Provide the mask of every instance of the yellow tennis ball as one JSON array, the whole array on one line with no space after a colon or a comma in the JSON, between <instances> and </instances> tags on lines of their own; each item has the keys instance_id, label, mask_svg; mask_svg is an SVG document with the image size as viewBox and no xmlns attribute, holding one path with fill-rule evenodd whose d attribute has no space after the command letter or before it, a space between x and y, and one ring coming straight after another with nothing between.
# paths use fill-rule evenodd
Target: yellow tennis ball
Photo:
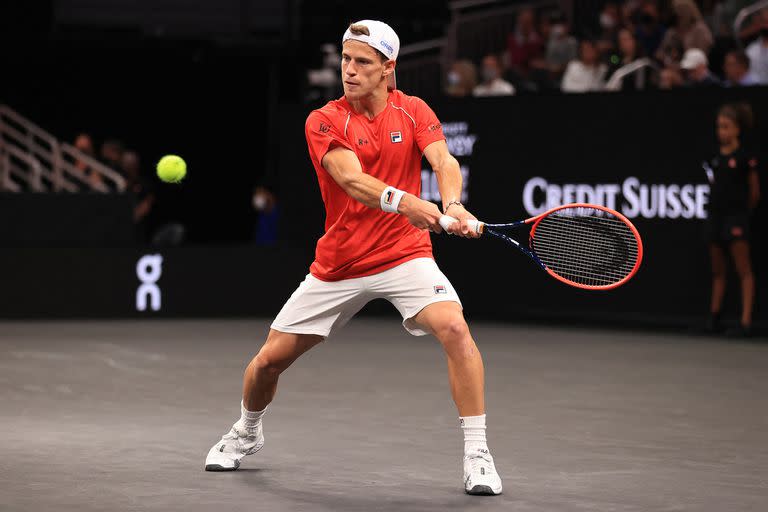
<instances>
[{"instance_id":1,"label":"yellow tennis ball","mask_svg":"<svg viewBox=\"0 0 768 512\"><path fill-rule=\"evenodd\" d=\"M160 159L157 165L157 176L163 181L167 183L179 183L186 175L187 167L185 161L180 157L176 155L166 155Z\"/></svg>"}]
</instances>

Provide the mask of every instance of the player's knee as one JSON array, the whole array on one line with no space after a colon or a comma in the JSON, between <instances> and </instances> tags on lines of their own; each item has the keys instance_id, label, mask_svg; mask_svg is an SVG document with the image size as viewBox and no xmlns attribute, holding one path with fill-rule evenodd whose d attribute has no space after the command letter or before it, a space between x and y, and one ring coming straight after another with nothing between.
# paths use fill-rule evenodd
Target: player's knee
<instances>
[{"instance_id":1,"label":"player's knee","mask_svg":"<svg viewBox=\"0 0 768 512\"><path fill-rule=\"evenodd\" d=\"M437 330L437 336L446 349L461 352L465 352L469 349L474 347L466 321L460 316L456 316L451 318L442 324Z\"/></svg>"},{"instance_id":2,"label":"player's knee","mask_svg":"<svg viewBox=\"0 0 768 512\"><path fill-rule=\"evenodd\" d=\"M459 315L452 317L444 323L441 330L444 337L448 339L464 338L469 336L469 330L466 321Z\"/></svg>"},{"instance_id":3,"label":"player's knee","mask_svg":"<svg viewBox=\"0 0 768 512\"><path fill-rule=\"evenodd\" d=\"M260 353L253 359L251 366L252 365L254 371L263 374L274 376L278 376L283 370L282 365L277 361L264 354Z\"/></svg>"}]
</instances>

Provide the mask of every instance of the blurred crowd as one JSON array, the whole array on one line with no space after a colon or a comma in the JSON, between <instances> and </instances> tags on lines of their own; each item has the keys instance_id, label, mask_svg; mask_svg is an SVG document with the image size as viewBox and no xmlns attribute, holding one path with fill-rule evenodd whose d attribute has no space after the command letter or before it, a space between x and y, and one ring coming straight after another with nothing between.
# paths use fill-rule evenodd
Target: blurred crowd
<instances>
[{"instance_id":1,"label":"blurred crowd","mask_svg":"<svg viewBox=\"0 0 768 512\"><path fill-rule=\"evenodd\" d=\"M591 14L589 22L574 28L562 12L525 9L519 12L514 31L508 35L505 51L497 55L486 55L476 61L460 59L452 64L445 78L445 94L454 97L500 95L555 90L566 92L582 92L608 90L670 89L680 87L732 87L768 84L768 9L758 12L741 27L738 34L733 33L734 20L739 10L755 2L742 0L624 0L606 1Z\"/></svg>"},{"instance_id":2,"label":"blurred crowd","mask_svg":"<svg viewBox=\"0 0 768 512\"><path fill-rule=\"evenodd\" d=\"M146 235L147 221L152 211L156 201L156 195L152 181L148 179L143 171L141 158L137 152L126 147L124 143L116 139L106 139L97 147L93 136L88 133L80 133L74 138L73 146L85 154L93 158L122 175L126 182L126 193L132 194L134 199L133 220L137 227L137 233L142 240ZM111 182L104 180L102 174L91 168L86 160L77 160L74 165L82 172L90 186L86 191L106 188L116 193L118 191Z\"/></svg>"},{"instance_id":3,"label":"blurred crowd","mask_svg":"<svg viewBox=\"0 0 768 512\"><path fill-rule=\"evenodd\" d=\"M126 187L124 193L130 194L133 200L133 219L135 226L135 237L138 242L159 246L173 246L183 244L188 238L186 225L179 219L178 204L173 192L180 190L180 187L165 185L156 178L153 171L145 168L137 151L130 149L119 139L107 138L98 146L92 134L83 132L77 135L72 143L75 148L121 175L125 179ZM257 245L275 245L278 236L277 229L280 213L279 203L275 190L274 177L263 176L252 193L251 206L254 216L252 239ZM102 174L92 168L87 159L81 158L73 163L84 175L87 185L83 185L83 192L106 190L112 193L119 193L113 182L104 179Z\"/></svg>"}]
</instances>

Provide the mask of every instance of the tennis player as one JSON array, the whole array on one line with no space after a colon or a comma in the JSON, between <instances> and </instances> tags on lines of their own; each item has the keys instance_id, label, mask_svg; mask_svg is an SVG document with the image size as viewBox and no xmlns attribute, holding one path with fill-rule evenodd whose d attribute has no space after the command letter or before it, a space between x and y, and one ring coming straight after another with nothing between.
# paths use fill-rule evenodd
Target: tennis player
<instances>
[{"instance_id":1,"label":"tennis player","mask_svg":"<svg viewBox=\"0 0 768 512\"><path fill-rule=\"evenodd\" d=\"M353 24L344 32L341 71L345 95L308 115L304 131L326 209L325 235L317 242L316 257L308 274L273 321L266 342L245 370L240 420L210 450L204 468L209 471L237 470L243 457L254 453L263 447L262 417L275 394L279 375L299 357L349 321L368 302L379 297L389 300L402 315L404 328L414 336L433 334L441 343L447 356L450 385L464 435L464 486L468 494L498 495L503 486L486 443L484 404L484 372L482 359L468 328L457 293L433 260L429 231L440 233L438 206L420 199L422 153L436 173L445 213L461 221L450 226L450 233L470 238L478 236L466 222L474 218L461 203L462 178L457 160L450 155L439 120L424 101L395 89L395 64L399 50L399 38L390 26L380 21L365 20Z\"/></svg>"}]
</instances>

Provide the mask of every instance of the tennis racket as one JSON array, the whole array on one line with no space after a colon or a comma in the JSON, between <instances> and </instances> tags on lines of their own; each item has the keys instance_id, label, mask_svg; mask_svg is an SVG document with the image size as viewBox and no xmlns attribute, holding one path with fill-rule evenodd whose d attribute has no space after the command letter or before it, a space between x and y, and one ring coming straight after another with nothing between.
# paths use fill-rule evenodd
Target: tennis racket
<instances>
[{"instance_id":1,"label":"tennis racket","mask_svg":"<svg viewBox=\"0 0 768 512\"><path fill-rule=\"evenodd\" d=\"M642 240L637 230L625 216L604 206L582 203L574 203L556 207L534 217L512 223L494 224L470 220L470 228L481 234L488 234L501 239L514 246L526 254L544 270L559 281L578 288L593 290L609 290L622 285L635 275L641 264L643 253ZM505 232L529 224L529 242L527 247L509 236ZM443 214L439 223L445 230L458 220Z\"/></svg>"}]
</instances>

